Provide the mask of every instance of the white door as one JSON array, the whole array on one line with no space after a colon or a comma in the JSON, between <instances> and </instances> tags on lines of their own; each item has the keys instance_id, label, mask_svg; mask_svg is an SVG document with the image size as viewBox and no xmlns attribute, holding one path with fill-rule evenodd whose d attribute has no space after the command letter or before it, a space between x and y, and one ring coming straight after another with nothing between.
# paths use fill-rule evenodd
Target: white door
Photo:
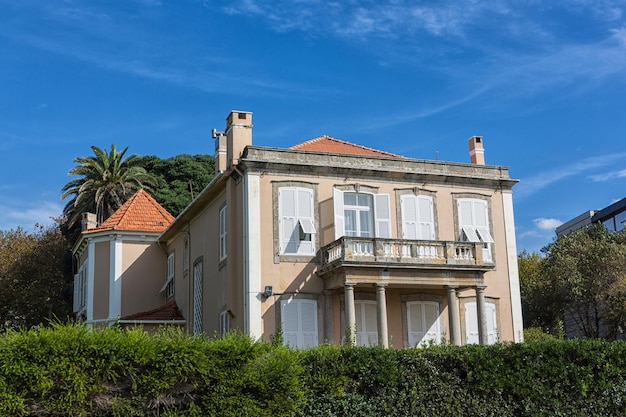
<instances>
[{"instance_id":1,"label":"white door","mask_svg":"<svg viewBox=\"0 0 626 417\"><path fill-rule=\"evenodd\" d=\"M439 344L441 337L441 332L439 316L439 303L432 301L413 301L406 303L407 313L407 317L408 337L409 347L422 347L430 343Z\"/></svg>"}]
</instances>

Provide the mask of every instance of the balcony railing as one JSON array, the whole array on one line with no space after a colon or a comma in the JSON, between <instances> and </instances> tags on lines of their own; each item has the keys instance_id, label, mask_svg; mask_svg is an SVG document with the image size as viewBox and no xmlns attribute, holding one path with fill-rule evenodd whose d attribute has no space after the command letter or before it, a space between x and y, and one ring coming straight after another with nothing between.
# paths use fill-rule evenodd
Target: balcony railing
<instances>
[{"instance_id":1,"label":"balcony railing","mask_svg":"<svg viewBox=\"0 0 626 417\"><path fill-rule=\"evenodd\" d=\"M343 237L321 248L321 269L333 268L332 264L356 263L395 264L407 266L440 267L452 266L461 267L493 267L494 263L483 260L483 243L444 241L387 239L377 238Z\"/></svg>"}]
</instances>

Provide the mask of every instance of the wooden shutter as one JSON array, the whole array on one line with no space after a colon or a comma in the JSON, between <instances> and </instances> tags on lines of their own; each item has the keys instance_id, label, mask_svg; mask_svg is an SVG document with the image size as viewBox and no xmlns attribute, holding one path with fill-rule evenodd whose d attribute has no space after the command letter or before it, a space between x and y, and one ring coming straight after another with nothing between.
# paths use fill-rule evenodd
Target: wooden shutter
<instances>
[{"instance_id":1,"label":"wooden shutter","mask_svg":"<svg viewBox=\"0 0 626 417\"><path fill-rule=\"evenodd\" d=\"M296 254L298 250L298 241L299 237L297 220L296 205L296 189L292 188L279 188L279 219L280 247L280 254Z\"/></svg>"},{"instance_id":2,"label":"wooden shutter","mask_svg":"<svg viewBox=\"0 0 626 417\"><path fill-rule=\"evenodd\" d=\"M418 238L424 240L435 240L434 220L433 201L431 197L427 196L417 196L417 200L419 227L419 231Z\"/></svg>"},{"instance_id":3,"label":"wooden shutter","mask_svg":"<svg viewBox=\"0 0 626 417\"><path fill-rule=\"evenodd\" d=\"M343 192L335 188L333 190L334 218L335 239L339 239L340 237L344 236L344 211Z\"/></svg>"},{"instance_id":4,"label":"wooden shutter","mask_svg":"<svg viewBox=\"0 0 626 417\"><path fill-rule=\"evenodd\" d=\"M382 238L391 238L391 233L390 198L388 194L376 194L374 197L374 205L375 227L375 236Z\"/></svg>"},{"instance_id":5,"label":"wooden shutter","mask_svg":"<svg viewBox=\"0 0 626 417\"><path fill-rule=\"evenodd\" d=\"M318 342L317 323L317 304L315 300L303 300L292 299L281 301L281 320L283 333L285 344L297 348L302 348L316 346Z\"/></svg>"},{"instance_id":6,"label":"wooden shutter","mask_svg":"<svg viewBox=\"0 0 626 417\"><path fill-rule=\"evenodd\" d=\"M315 238L313 196L313 190L304 188L297 188L297 203L296 212L298 220L298 224L296 226L296 239L298 239L298 243L297 254L315 254ZM300 240L300 228L306 234L310 235L310 240Z\"/></svg>"}]
</instances>

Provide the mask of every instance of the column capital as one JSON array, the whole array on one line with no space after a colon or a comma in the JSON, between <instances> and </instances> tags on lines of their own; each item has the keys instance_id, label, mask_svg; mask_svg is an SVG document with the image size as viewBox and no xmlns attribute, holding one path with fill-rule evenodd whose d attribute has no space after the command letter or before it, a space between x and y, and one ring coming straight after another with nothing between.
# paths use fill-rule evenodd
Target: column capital
<instances>
[{"instance_id":1,"label":"column capital","mask_svg":"<svg viewBox=\"0 0 626 417\"><path fill-rule=\"evenodd\" d=\"M349 288L347 287L351 288L354 288L356 285L356 283L350 283L346 282L345 284L344 282L344 287Z\"/></svg>"},{"instance_id":2,"label":"column capital","mask_svg":"<svg viewBox=\"0 0 626 417\"><path fill-rule=\"evenodd\" d=\"M475 285L474 288L478 294L478 292L484 292L484 290L488 287L485 285Z\"/></svg>"},{"instance_id":3,"label":"column capital","mask_svg":"<svg viewBox=\"0 0 626 417\"><path fill-rule=\"evenodd\" d=\"M376 286L378 288L383 288L388 286L390 284L386 283L380 282L379 283L375 283L374 286Z\"/></svg>"}]
</instances>

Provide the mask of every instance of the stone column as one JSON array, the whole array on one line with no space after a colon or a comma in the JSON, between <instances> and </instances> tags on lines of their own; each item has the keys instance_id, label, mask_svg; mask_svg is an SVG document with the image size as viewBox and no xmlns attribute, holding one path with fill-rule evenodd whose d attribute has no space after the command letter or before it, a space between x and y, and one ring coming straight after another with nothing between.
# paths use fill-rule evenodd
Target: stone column
<instances>
[{"instance_id":1,"label":"stone column","mask_svg":"<svg viewBox=\"0 0 626 417\"><path fill-rule=\"evenodd\" d=\"M346 327L346 335L347 339L346 342L351 345L356 345L356 316L355 311L354 292L354 288L355 284L351 283L344 284L345 292L345 305Z\"/></svg>"},{"instance_id":2,"label":"stone column","mask_svg":"<svg viewBox=\"0 0 626 417\"><path fill-rule=\"evenodd\" d=\"M385 283L376 283L377 295L377 318L378 340L379 346L386 348L390 347L389 346L388 330L387 319L386 296L385 287L388 285Z\"/></svg>"},{"instance_id":3,"label":"stone column","mask_svg":"<svg viewBox=\"0 0 626 417\"><path fill-rule=\"evenodd\" d=\"M479 344L483 345L487 345L488 343L487 320L486 319L486 308L484 292L485 286L475 286L476 297L478 332Z\"/></svg>"},{"instance_id":4,"label":"stone column","mask_svg":"<svg viewBox=\"0 0 626 417\"><path fill-rule=\"evenodd\" d=\"M449 324L450 338L450 343L454 345L461 345L461 332L460 319L458 299L457 292L457 286L446 286L447 291Z\"/></svg>"}]
</instances>

